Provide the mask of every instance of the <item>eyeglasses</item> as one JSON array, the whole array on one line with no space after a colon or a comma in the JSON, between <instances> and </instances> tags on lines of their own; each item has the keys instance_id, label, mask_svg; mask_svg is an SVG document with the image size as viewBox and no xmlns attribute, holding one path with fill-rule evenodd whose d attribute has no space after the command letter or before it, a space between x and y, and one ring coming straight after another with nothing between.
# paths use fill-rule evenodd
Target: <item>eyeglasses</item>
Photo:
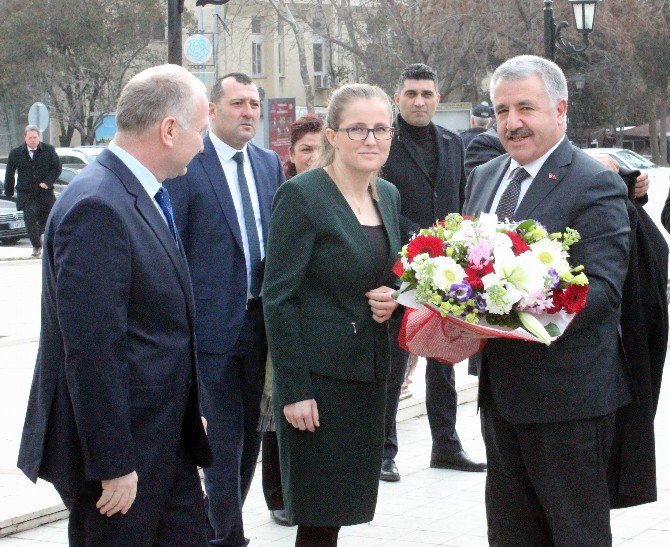
<instances>
[{"instance_id":1,"label":"eyeglasses","mask_svg":"<svg viewBox=\"0 0 670 547\"><path fill-rule=\"evenodd\" d=\"M386 140L390 140L393 136L395 132L395 127L377 127L373 128L359 127L351 127L347 128L333 129L337 132L346 132L349 138L355 141L365 141L368 137L371 132L376 141Z\"/></svg>"}]
</instances>

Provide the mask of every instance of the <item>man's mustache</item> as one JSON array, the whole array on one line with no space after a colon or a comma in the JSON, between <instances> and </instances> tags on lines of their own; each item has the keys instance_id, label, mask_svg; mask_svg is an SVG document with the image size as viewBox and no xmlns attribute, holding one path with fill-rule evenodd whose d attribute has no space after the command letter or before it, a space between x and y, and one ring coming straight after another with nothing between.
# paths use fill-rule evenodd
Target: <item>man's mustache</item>
<instances>
[{"instance_id":1,"label":"man's mustache","mask_svg":"<svg viewBox=\"0 0 670 547\"><path fill-rule=\"evenodd\" d=\"M527 137L532 136L533 132L526 128L521 128L519 129L510 131L506 131L504 135L506 139L509 139L517 137Z\"/></svg>"}]
</instances>

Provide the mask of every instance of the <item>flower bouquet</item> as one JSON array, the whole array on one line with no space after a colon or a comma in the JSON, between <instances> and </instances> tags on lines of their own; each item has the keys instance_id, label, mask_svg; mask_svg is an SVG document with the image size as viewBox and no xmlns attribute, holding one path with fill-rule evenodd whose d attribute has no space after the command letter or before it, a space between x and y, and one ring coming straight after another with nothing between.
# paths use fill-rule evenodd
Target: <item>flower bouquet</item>
<instances>
[{"instance_id":1,"label":"flower bouquet","mask_svg":"<svg viewBox=\"0 0 670 547\"><path fill-rule=\"evenodd\" d=\"M543 226L534 220L500 222L495 214L483 214L477 218L465 218L458 214L450 214L444 220L429 228L421 230L402 250L393 271L403 281L395 300L407 307L399 339L400 345L410 352L453 364L481 351L487 338L508 338L549 344L563 334L576 314L584 307L588 288L588 280L581 266L572 267L568 261L570 247L580 239L578 232L568 227L564 233L549 234Z\"/></svg>"}]
</instances>

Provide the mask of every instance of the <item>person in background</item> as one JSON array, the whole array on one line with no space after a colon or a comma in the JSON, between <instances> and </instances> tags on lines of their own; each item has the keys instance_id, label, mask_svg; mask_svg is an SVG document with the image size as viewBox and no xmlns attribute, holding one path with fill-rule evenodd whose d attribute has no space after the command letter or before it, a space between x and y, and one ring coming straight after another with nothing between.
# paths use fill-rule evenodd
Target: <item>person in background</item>
<instances>
[{"instance_id":1,"label":"person in background","mask_svg":"<svg viewBox=\"0 0 670 547\"><path fill-rule=\"evenodd\" d=\"M42 255L42 238L48 217L55 201L53 186L61 173L62 169L60 160L53 146L40 141L39 130L36 125L27 125L24 131L24 144L10 151L6 169L4 185L4 192L7 198L13 198L15 189L17 193L17 211L23 211L26 225L26 229L33 248L32 256L38 258ZM18 170L18 180L15 188L15 174Z\"/></svg>"},{"instance_id":2,"label":"person in background","mask_svg":"<svg viewBox=\"0 0 670 547\"><path fill-rule=\"evenodd\" d=\"M287 519L284 507L278 447L272 400L272 370L271 361L268 357L266 368L265 386L261 406L261 413L259 428L263 435L261 448L262 452L262 484L265 500L273 520L278 524L286 526L290 525ZM319 151L323 121L318 115L311 113L299 118L289 125L289 134L290 142L289 157L284 163L284 172L287 179L303 172L310 168Z\"/></svg>"},{"instance_id":3,"label":"person in background","mask_svg":"<svg viewBox=\"0 0 670 547\"><path fill-rule=\"evenodd\" d=\"M70 546L207 545L203 499L197 467L210 465L211 453L200 416L196 372L194 300L182 243L174 225L169 196L160 181L183 174L191 158L203 148L201 133L209 127L206 87L183 67L163 65L140 72L123 87L116 110L118 133L96 161L76 176L55 204L45 231L41 329L38 355L17 465L33 482L39 477L53 483L70 513L68 527Z\"/></svg>"},{"instance_id":4,"label":"person in background","mask_svg":"<svg viewBox=\"0 0 670 547\"><path fill-rule=\"evenodd\" d=\"M340 527L367 522L374 518L384 437L385 382L389 369L389 342L387 321L398 304L392 299L393 267L401 245L399 226L400 199L397 189L376 175L387 158L393 134L391 104L382 89L364 84L349 84L333 92L328 109L318 168L298 174L279 188L273 204L264 285L264 306L271 358L274 371L274 400L287 519L298 526L296 546L336 546Z\"/></svg>"},{"instance_id":5,"label":"person in background","mask_svg":"<svg viewBox=\"0 0 670 547\"><path fill-rule=\"evenodd\" d=\"M416 229L429 227L449 214L461 211L466 181L463 169L464 151L460 136L432 122L440 97L436 71L424 64L413 64L406 67L400 75L394 100L399 112L394 126L396 130L389 155L381 176L398 188L401 198L401 234L405 244ZM430 467L479 472L486 470L486 464L472 460L463 449L456 430L457 402L454 368L428 358L425 373L426 405L433 442ZM397 339L402 317L402 309L398 309L390 321L392 344L391 372L388 379L384 455L379 479L386 481L399 481L400 476L395 460L398 449L396 419L399 397L409 354L398 346Z\"/></svg>"},{"instance_id":6,"label":"person in background","mask_svg":"<svg viewBox=\"0 0 670 547\"><path fill-rule=\"evenodd\" d=\"M463 143L463 147L466 149L472 140L478 135L486 131L494 116L493 111L488 102L485 101L472 107L472 113L470 117L470 128L460 133L459 135Z\"/></svg>"},{"instance_id":7,"label":"person in background","mask_svg":"<svg viewBox=\"0 0 670 547\"><path fill-rule=\"evenodd\" d=\"M275 191L285 179L277 153L256 146L250 142L256 133L260 117L260 101L258 88L246 74L232 73L217 80L210 94L210 113L211 129L204 140L204 150L191 161L186 176L165 183L173 196L175 219L189 264L196 304L196 328L202 413L207 422L207 432L213 454L213 464L204 471L210 526L210 542L215 545L244 546L250 541L244 537L242 507L254 474L261 438L258 427L267 351L261 296L262 269L271 205Z\"/></svg>"}]
</instances>

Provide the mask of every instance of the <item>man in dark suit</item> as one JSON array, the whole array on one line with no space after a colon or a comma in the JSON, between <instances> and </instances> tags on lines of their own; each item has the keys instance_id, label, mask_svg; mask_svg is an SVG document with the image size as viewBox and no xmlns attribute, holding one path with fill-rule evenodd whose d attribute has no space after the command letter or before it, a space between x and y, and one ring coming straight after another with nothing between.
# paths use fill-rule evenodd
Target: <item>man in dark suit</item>
<instances>
[{"instance_id":1,"label":"man in dark suit","mask_svg":"<svg viewBox=\"0 0 670 547\"><path fill-rule=\"evenodd\" d=\"M504 62L492 75L491 92L500 138L508 153L474 169L469 179L463 214L475 216L487 211L518 220L532 218L543 224L549 232L563 232L568 226L578 231L582 240L571 248L571 264L583 264L591 285L585 307L561 338L549 345L499 339L490 339L483 351L480 378L480 403L488 463L486 501L489 536L495 545L611 545L607 467L617 410L630 401L629 386L618 330L622 289L628 265L629 223L626 208L626 189L618 175L572 146L565 136L568 91L564 75L556 64L535 56L519 56Z\"/></svg>"},{"instance_id":2,"label":"man in dark suit","mask_svg":"<svg viewBox=\"0 0 670 547\"><path fill-rule=\"evenodd\" d=\"M242 520L242 506L252 479L260 445L260 434L257 430L267 350L260 291L262 268L273 196L284 177L279 158L276 153L255 146L249 142L255 134L260 116L260 101L257 86L244 74L234 73L223 77L213 87L210 98L211 131L205 141L204 151L194 158L185 177L165 183L173 196L176 223L182 238L193 281L197 315L196 328L201 389L201 409L206 421L214 458L212 466L205 471L205 487L209 502L209 518L214 534L213 545L246 545Z\"/></svg>"},{"instance_id":3,"label":"man in dark suit","mask_svg":"<svg viewBox=\"0 0 670 547\"><path fill-rule=\"evenodd\" d=\"M470 128L460 133L459 136L462 141L464 149L466 149L473 139L487 130L487 128L493 117L492 107L485 101L474 106L470 118Z\"/></svg>"},{"instance_id":4,"label":"man in dark suit","mask_svg":"<svg viewBox=\"0 0 670 547\"><path fill-rule=\"evenodd\" d=\"M133 77L122 91L116 111L118 132L107 150L77 176L56 203L45 232L41 338L17 466L33 481L40 477L53 483L70 512L69 535L70 545L205 545L203 497L196 465L207 466L212 458L198 408L193 298L187 263L172 218L169 197L159 181L184 173L189 160L203 147L201 132L208 127L206 91L202 83L181 67L165 65L146 70Z\"/></svg>"},{"instance_id":5,"label":"man in dark suit","mask_svg":"<svg viewBox=\"0 0 670 547\"><path fill-rule=\"evenodd\" d=\"M506 152L502 145L497 133L497 128L494 121L492 126L485 131L474 137L466 148L465 154L464 167L466 177L468 177L474 168L485 163L498 156Z\"/></svg>"},{"instance_id":6,"label":"man in dark suit","mask_svg":"<svg viewBox=\"0 0 670 547\"><path fill-rule=\"evenodd\" d=\"M33 125L27 125L24 131L24 144L10 151L7 164L4 185L4 193L9 198L13 198L15 187L15 172L18 171L18 179L16 183L17 199L17 210L24 211L27 232L33 247L32 257L40 257L42 248L42 237L48 216L55 201L53 187L62 170L60 161L54 147L48 144L40 142L39 129Z\"/></svg>"},{"instance_id":7,"label":"man in dark suit","mask_svg":"<svg viewBox=\"0 0 670 547\"><path fill-rule=\"evenodd\" d=\"M463 145L457 134L431 122L440 99L435 70L423 64L414 64L406 67L400 75L394 101L399 111L395 124L397 134L392 143L389 156L381 175L397 187L401 196L401 230L404 244L409 238L412 228L427 227L451 213L460 212L463 201L466 180L463 171ZM453 368L429 359L426 368L426 404L433 442L430 466L438 468L448 468L466 471L484 471L485 464L474 462L464 452L456 431L457 398ZM399 397L408 356L396 343L403 311L399 309L390 320L389 327L393 341L390 373L388 381L384 455L380 476L380 480L395 481L401 478L394 460L398 450L396 427L395 423Z\"/></svg>"}]
</instances>

